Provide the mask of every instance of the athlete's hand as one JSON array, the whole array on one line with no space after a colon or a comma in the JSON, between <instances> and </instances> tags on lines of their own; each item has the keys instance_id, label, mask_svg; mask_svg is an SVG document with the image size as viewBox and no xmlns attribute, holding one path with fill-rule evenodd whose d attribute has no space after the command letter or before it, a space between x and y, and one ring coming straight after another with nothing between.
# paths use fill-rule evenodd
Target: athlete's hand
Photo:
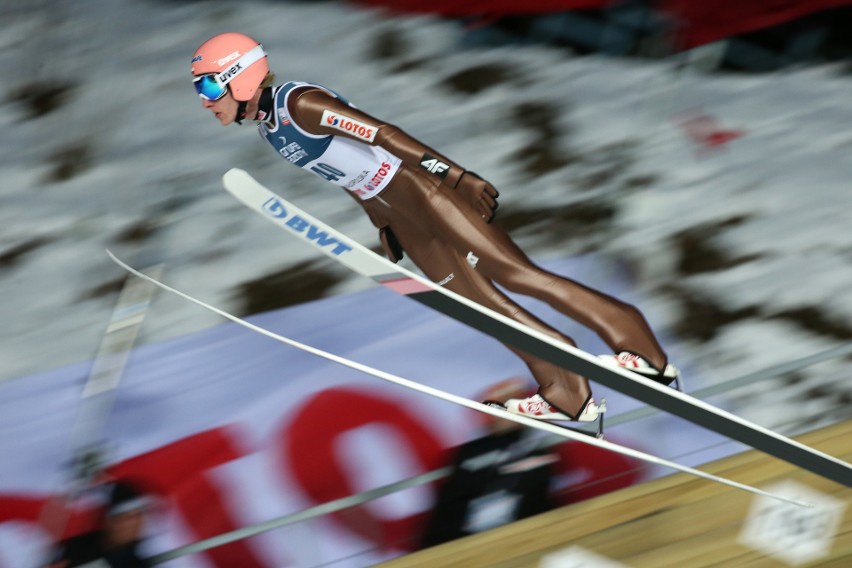
<instances>
[{"instance_id":1,"label":"athlete's hand","mask_svg":"<svg viewBox=\"0 0 852 568\"><path fill-rule=\"evenodd\" d=\"M471 171L466 171L460 178L455 188L464 199L476 207L485 222L490 223L494 216L498 205L497 200L499 193L494 186Z\"/></svg>"}]
</instances>

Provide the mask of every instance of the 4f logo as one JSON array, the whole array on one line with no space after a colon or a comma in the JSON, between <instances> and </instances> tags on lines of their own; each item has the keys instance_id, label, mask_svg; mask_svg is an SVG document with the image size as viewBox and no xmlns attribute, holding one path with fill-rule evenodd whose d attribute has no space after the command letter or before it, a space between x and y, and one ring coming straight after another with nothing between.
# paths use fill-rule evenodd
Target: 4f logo
<instances>
[{"instance_id":1,"label":"4f logo","mask_svg":"<svg viewBox=\"0 0 852 568\"><path fill-rule=\"evenodd\" d=\"M424 153L419 165L431 173L443 179L446 177L450 168L450 165L441 161L433 156Z\"/></svg>"}]
</instances>

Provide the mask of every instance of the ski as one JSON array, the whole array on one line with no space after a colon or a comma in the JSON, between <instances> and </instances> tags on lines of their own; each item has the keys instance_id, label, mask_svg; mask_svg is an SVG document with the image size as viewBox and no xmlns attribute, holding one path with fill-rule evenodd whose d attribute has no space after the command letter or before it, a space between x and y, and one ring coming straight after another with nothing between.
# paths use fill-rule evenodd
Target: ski
<instances>
[{"instance_id":1,"label":"ski","mask_svg":"<svg viewBox=\"0 0 852 568\"><path fill-rule=\"evenodd\" d=\"M72 450L84 479L93 473L92 469L98 467L98 461L103 458L101 445L104 426L114 403L121 377L156 288L148 283L137 279L129 279L124 283L81 395L82 403L72 434L71 442ZM156 265L145 270L157 278L162 271L162 265Z\"/></svg>"},{"instance_id":2,"label":"ski","mask_svg":"<svg viewBox=\"0 0 852 568\"><path fill-rule=\"evenodd\" d=\"M678 391L620 368L605 365L594 356L557 340L473 302L391 262L310 215L263 186L243 170L232 168L223 177L225 189L247 206L287 232L355 271L400 294L404 295L503 342L552 363L582 375L593 381L650 405L845 486L852 486L852 465Z\"/></svg>"},{"instance_id":3,"label":"ski","mask_svg":"<svg viewBox=\"0 0 852 568\"><path fill-rule=\"evenodd\" d=\"M241 326L282 343L341 365L406 388L484 413L607 450L631 457L638 460L683 472L694 476L760 495L780 500L803 507L813 507L811 503L764 491L760 489L667 460L581 432L524 416L511 413L503 409L479 402L391 374L291 339L249 322L193 297L131 267L107 250L107 253L113 261L125 270L141 279L219 315Z\"/></svg>"},{"instance_id":4,"label":"ski","mask_svg":"<svg viewBox=\"0 0 852 568\"><path fill-rule=\"evenodd\" d=\"M64 505L72 502L89 487L94 479L106 464L107 458L104 437L104 429L115 401L117 390L129 356L149 307L156 287L144 280L128 277L124 282L82 391L80 407L71 431L70 440L70 478L59 502L49 502L42 511L43 522L58 539L62 537L71 513ZM162 272L162 265L156 265L145 270L156 277Z\"/></svg>"}]
</instances>

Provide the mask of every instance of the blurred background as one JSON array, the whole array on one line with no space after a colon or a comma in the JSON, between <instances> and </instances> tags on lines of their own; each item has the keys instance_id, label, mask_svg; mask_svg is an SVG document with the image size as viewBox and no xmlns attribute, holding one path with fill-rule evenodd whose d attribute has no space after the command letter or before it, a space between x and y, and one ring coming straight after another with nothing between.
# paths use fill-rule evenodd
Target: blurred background
<instances>
[{"instance_id":1,"label":"blurred background","mask_svg":"<svg viewBox=\"0 0 852 568\"><path fill-rule=\"evenodd\" d=\"M188 63L198 44L223 31L241 31L262 41L278 78L324 84L491 181L502 193L497 219L537 262L638 304L658 331L691 392L731 384L710 401L782 434L797 434L850 419L852 319L852 202L851 7L844 1L726 3L715 0L466 2L352 1L6 0L1 3L0 196L0 500L0 567L38 565L50 538L42 527L44 501L68 488L71 433L81 414L81 393L127 275L106 256L106 247L138 268L162 262L164 281L198 298L299 340L470 398L524 369L494 342L383 291L279 232L221 191L221 175L231 167L243 168L275 191L369 247L377 248L376 231L348 196L286 164L266 148L250 123L223 129L192 92ZM152 300L103 432L113 473L131 471L161 499L149 544L151 554L451 465L452 449L484 433L476 416L333 367L235 328L182 299L161 293ZM419 484L372 515L362 511L249 539L241 549L172 561L175 566L367 565L412 551L441 486ZM668 419L656 416L613 439L660 455L697 464L744 449L699 430L677 438ZM188 442L205 459L204 474L161 476L163 453ZM576 463L554 476L556 507L606 491L586 492ZM533 302L525 304L594 352L602 348L597 339ZM224 513L206 525L192 496L216 494ZM334 545L297 551L289 544L317 529ZM664 474L622 462L624 486ZM344 473L314 487L309 480L328 473L316 437ZM637 406L606 392L613 414ZM309 402L327 410L317 416L298 413Z\"/></svg>"}]
</instances>

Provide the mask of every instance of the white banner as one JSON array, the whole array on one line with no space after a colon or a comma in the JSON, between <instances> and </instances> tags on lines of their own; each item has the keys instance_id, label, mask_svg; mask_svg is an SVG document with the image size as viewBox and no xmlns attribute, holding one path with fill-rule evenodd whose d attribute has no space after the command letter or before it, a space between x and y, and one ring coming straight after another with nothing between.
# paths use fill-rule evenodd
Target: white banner
<instances>
[{"instance_id":1,"label":"white banner","mask_svg":"<svg viewBox=\"0 0 852 568\"><path fill-rule=\"evenodd\" d=\"M136 349L131 354L105 434L115 462L111 472L140 482L159 504L149 517L146 552L155 553L417 475L445 465L448 449L483 433L477 413L327 362L230 323L189 336ZM390 291L376 288L251 317L253 323L318 348L456 394L476 398L491 384L512 376L529 376L521 362L495 341ZM64 490L71 432L90 362L0 384L0 568L39 565L47 540L40 511L48 497ZM401 554L417 546L418 532L435 496L433 486L424 486L377 500L363 507L283 529L171 562L169 566L203 567L366 566ZM666 472L645 469L602 483L586 484L635 466L626 459L573 442L560 447L563 459L559 501L566 504ZM662 416L607 431L608 439L668 458L720 439L697 428ZM547 267L641 305L640 301L622 294L623 281L589 257ZM604 352L601 341L540 303L523 303L577 340L588 352ZM636 402L598 387L596 397L606 396L612 415L639 406ZM714 456L679 460L694 465Z\"/></svg>"}]
</instances>

